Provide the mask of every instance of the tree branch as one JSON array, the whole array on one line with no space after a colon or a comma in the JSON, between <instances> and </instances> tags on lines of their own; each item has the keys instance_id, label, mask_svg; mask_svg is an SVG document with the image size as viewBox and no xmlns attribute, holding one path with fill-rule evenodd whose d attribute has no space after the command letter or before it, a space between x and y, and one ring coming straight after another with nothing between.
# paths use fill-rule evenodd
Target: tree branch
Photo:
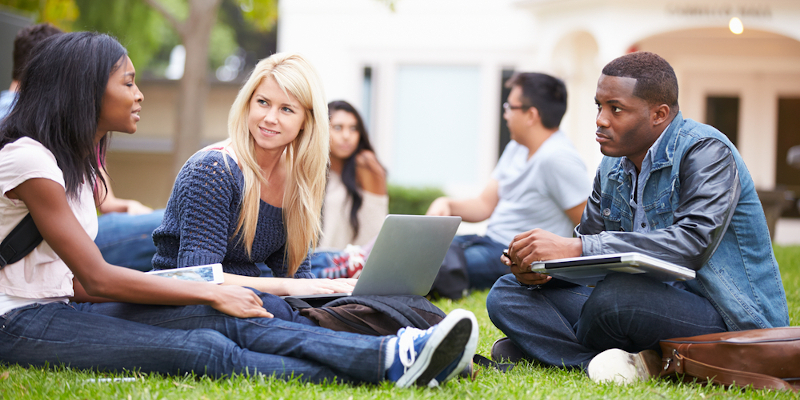
<instances>
[{"instance_id":1,"label":"tree branch","mask_svg":"<svg viewBox=\"0 0 800 400\"><path fill-rule=\"evenodd\" d=\"M185 22L178 20L176 16L167 9L157 0L142 0L149 5L157 11L168 20L173 27L180 36L183 36L185 27Z\"/></svg>"}]
</instances>

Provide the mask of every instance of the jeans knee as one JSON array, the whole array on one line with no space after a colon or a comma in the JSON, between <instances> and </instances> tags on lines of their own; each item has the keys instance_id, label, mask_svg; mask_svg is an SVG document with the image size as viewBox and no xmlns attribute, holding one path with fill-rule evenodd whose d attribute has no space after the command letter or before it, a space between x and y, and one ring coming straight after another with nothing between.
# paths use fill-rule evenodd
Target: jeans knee
<instances>
[{"instance_id":1,"label":"jeans knee","mask_svg":"<svg viewBox=\"0 0 800 400\"><path fill-rule=\"evenodd\" d=\"M487 296L486 302L487 312L492 321L497 321L498 319L502 319L505 313L515 300L510 299L510 290L515 287L518 289L520 285L512 274L508 274L498 279L495 283Z\"/></svg>"},{"instance_id":2,"label":"jeans knee","mask_svg":"<svg viewBox=\"0 0 800 400\"><path fill-rule=\"evenodd\" d=\"M656 295L643 296L641 290L650 285L650 279L628 274L611 274L598 284L584 305L581 314L581 318L577 331L578 340L592 348L626 347L631 332L640 329L651 301L659 301Z\"/></svg>"},{"instance_id":3,"label":"jeans knee","mask_svg":"<svg viewBox=\"0 0 800 400\"><path fill-rule=\"evenodd\" d=\"M638 277L630 274L610 274L603 280L598 283L584 306L583 313L599 314L610 311L616 312L623 310L640 307L648 301L647 297L642 298L640 289L649 283L649 278Z\"/></svg>"},{"instance_id":4,"label":"jeans knee","mask_svg":"<svg viewBox=\"0 0 800 400\"><path fill-rule=\"evenodd\" d=\"M242 350L233 342L222 333L209 329L194 329L186 332L186 338L184 350L186 352L183 357L175 357L175 361L180 361L184 365L178 365L176 370L182 373L192 371L199 375L206 375L214 377L230 376L234 372L233 359L238 358L237 351Z\"/></svg>"}]
</instances>

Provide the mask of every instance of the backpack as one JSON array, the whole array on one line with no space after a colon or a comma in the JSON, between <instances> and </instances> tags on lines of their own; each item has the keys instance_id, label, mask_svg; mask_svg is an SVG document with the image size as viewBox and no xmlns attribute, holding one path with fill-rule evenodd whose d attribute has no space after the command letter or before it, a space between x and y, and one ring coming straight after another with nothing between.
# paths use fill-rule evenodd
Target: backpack
<instances>
[{"instance_id":1,"label":"backpack","mask_svg":"<svg viewBox=\"0 0 800 400\"><path fill-rule=\"evenodd\" d=\"M399 329L405 327L415 327L421 329L427 329L441 321L446 315L443 311L434 305L423 296L413 295L364 295L362 296L345 296L330 301L318 307L314 307L305 301L300 299L288 297L284 298L291 307L321 326L332 330L379 336L396 334Z\"/></svg>"},{"instance_id":2,"label":"backpack","mask_svg":"<svg viewBox=\"0 0 800 400\"><path fill-rule=\"evenodd\" d=\"M460 243L454 240L451 244L443 260L442 264L432 285L429 295L436 297L442 297L457 300L469 294L469 280L464 251L464 246Z\"/></svg>"}]
</instances>

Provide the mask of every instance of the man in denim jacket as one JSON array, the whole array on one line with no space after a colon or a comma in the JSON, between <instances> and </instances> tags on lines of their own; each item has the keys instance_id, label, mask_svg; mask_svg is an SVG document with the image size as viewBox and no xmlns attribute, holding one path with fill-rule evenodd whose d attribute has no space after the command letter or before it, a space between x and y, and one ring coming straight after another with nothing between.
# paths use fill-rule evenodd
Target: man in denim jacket
<instances>
[{"instance_id":1,"label":"man in denim jacket","mask_svg":"<svg viewBox=\"0 0 800 400\"><path fill-rule=\"evenodd\" d=\"M646 378L660 365L659 340L726 331L787 326L789 322L787 303L762 208L749 173L739 153L727 137L713 127L683 118L679 111L677 79L669 63L654 53L638 52L619 57L604 67L598 83L595 101L598 107L596 140L605 156L598 169L592 192L574 238L562 238L538 228L516 236L509 246L509 257L502 257L513 273L498 280L487 298L487 308L493 323L509 337L494 344L493 357L534 359L549 365L584 368L593 380L626 383ZM525 270L533 261L624 252L639 252L697 270L695 281L664 283L637 275L611 274L593 288L578 286Z\"/></svg>"}]
</instances>

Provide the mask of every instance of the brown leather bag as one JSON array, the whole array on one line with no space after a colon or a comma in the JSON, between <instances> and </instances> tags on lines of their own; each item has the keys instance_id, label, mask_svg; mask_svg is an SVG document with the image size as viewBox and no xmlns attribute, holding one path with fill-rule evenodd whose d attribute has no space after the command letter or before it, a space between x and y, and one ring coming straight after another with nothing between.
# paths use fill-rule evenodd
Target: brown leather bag
<instances>
[{"instance_id":1,"label":"brown leather bag","mask_svg":"<svg viewBox=\"0 0 800 400\"><path fill-rule=\"evenodd\" d=\"M663 354L661 376L683 375L684 379L696 378L724 385L749 386L760 389L800 390L800 327L777 328L737 331L663 340L659 343Z\"/></svg>"}]
</instances>

